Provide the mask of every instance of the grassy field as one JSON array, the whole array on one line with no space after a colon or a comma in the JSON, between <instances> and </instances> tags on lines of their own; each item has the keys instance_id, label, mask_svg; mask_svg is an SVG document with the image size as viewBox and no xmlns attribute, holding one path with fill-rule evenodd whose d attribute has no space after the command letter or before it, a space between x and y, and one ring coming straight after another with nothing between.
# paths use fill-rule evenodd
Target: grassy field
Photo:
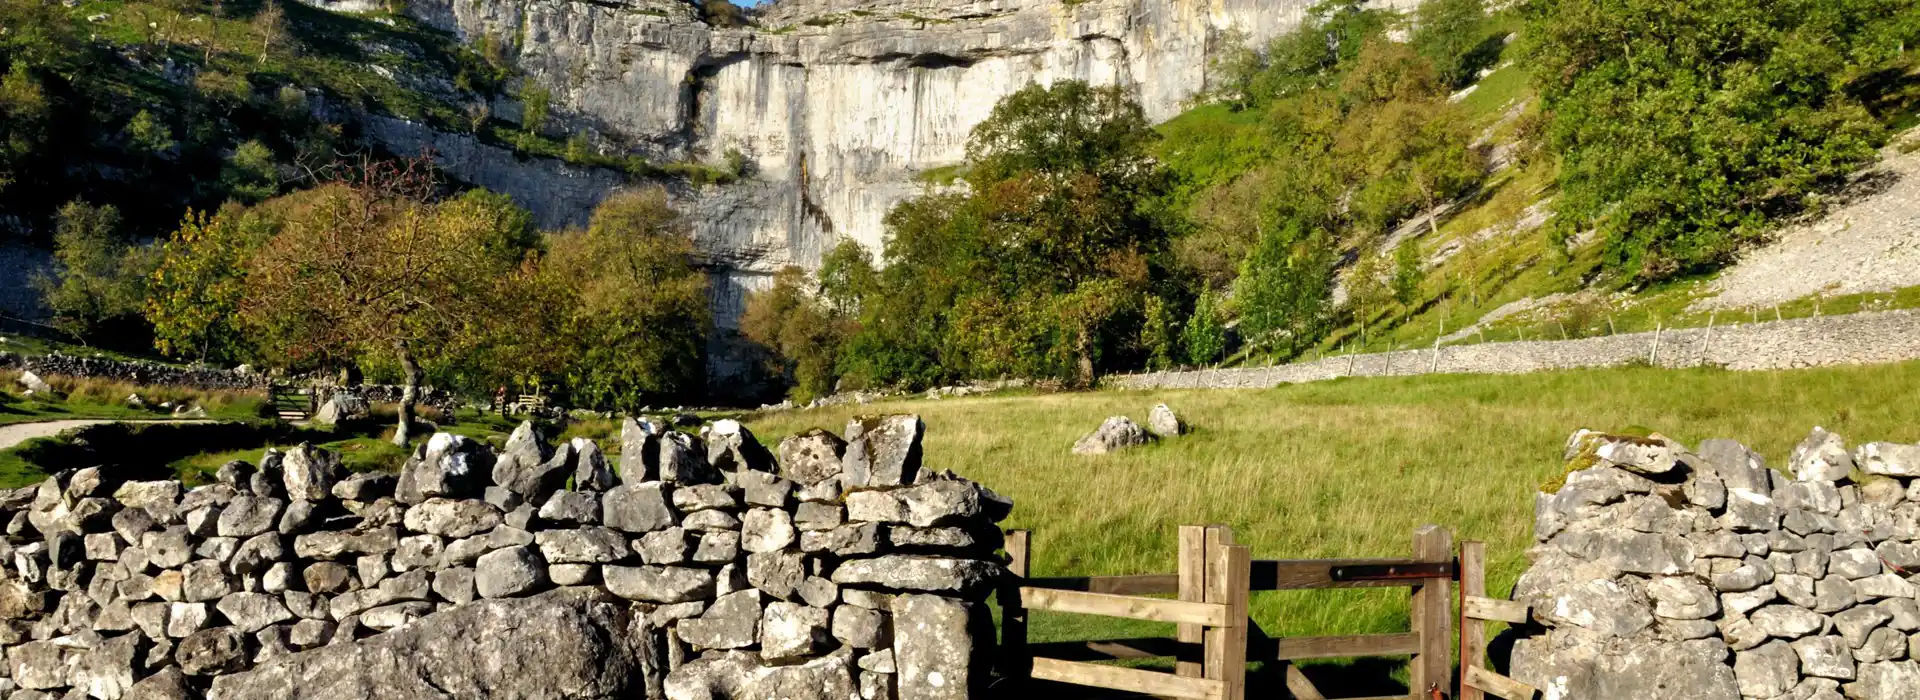
<instances>
[{"instance_id":1,"label":"grassy field","mask_svg":"<svg viewBox=\"0 0 1920 700\"><path fill-rule=\"evenodd\" d=\"M1561 447L1575 428L1656 430L1691 444L1716 436L1746 441L1776 464L1816 424L1856 440L1920 441L1920 405L1909 398L1920 388L1920 362L1889 366L1746 373L1706 370L1607 369L1518 376L1451 376L1346 380L1249 391L1111 392L888 403L749 417L748 424L765 443L816 425L839 432L855 413L915 411L927 422L926 466L953 470L1015 499L1016 509L1006 526L1034 530L1035 574L1045 576L1173 572L1176 525L1225 522L1259 558L1394 556L1408 551L1412 529L1429 522L1452 527L1458 538L1489 542L1491 589L1504 596L1523 567L1530 536L1533 493L1562 472ZM1408 614L1404 590L1256 593L1252 616L1272 635L1304 635L1405 631ZM1167 401L1197 428L1189 437L1109 456L1070 455L1071 442L1109 415L1126 414L1140 421L1155 402ZM1165 633L1170 627L1067 615L1035 614L1035 640L1080 639Z\"/></svg>"},{"instance_id":2,"label":"grassy field","mask_svg":"<svg viewBox=\"0 0 1920 700\"><path fill-rule=\"evenodd\" d=\"M171 418L171 411L158 408L161 403L199 405L207 410L207 418L237 420L257 417L265 400L264 393L142 386L124 382L54 377L44 378L55 388L57 397L29 396L18 382L19 371L0 371L0 425L18 423L78 419L109 419L142 420ZM149 407L143 408L129 405L127 399L137 393Z\"/></svg>"}]
</instances>

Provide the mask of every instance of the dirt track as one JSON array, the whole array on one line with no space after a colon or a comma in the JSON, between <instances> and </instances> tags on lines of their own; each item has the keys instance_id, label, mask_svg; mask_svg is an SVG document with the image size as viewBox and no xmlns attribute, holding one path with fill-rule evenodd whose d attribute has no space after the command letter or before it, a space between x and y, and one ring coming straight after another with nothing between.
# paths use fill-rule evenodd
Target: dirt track
<instances>
[{"instance_id":1,"label":"dirt track","mask_svg":"<svg viewBox=\"0 0 1920 700\"><path fill-rule=\"evenodd\" d=\"M73 419L15 424L0 426L0 450L9 449L27 440L40 437L49 437L69 429L92 425L121 422L134 423L209 423L215 421L199 420L146 420L124 421L105 419Z\"/></svg>"}]
</instances>

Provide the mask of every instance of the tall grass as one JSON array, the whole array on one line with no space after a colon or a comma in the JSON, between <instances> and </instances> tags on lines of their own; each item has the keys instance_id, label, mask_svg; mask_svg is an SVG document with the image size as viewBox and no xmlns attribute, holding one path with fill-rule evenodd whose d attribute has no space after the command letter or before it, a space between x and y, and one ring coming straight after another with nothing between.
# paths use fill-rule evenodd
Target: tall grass
<instances>
[{"instance_id":1,"label":"tall grass","mask_svg":"<svg viewBox=\"0 0 1920 700\"><path fill-rule=\"evenodd\" d=\"M1347 380L1247 391L1118 392L900 402L752 416L747 423L765 442L814 426L840 431L855 413L916 412L927 422L926 467L956 471L1013 498L1017 506L1006 526L1034 530L1034 572L1049 576L1172 572L1178 524L1225 523L1261 558L1392 556L1409 551L1412 530L1428 522L1451 527L1457 538L1489 542L1491 590L1503 596L1523 568L1530 539L1533 496L1538 486L1561 475L1563 440L1576 428L1656 430L1691 444L1711 436L1742 439L1777 464L1814 425L1824 426L1855 440L1920 441L1920 362L1900 365L1749 373L1628 368L1507 376L1443 376ZM1256 593L1251 614L1272 635L1299 635L1405 631L1408 617L1405 590ZM1167 401L1197 428L1187 437L1097 458L1071 455L1069 445L1107 416L1123 414L1139 419L1158 401ZM1071 639L1159 632L1161 628L1066 615L1035 615L1035 639Z\"/></svg>"},{"instance_id":2,"label":"tall grass","mask_svg":"<svg viewBox=\"0 0 1920 700\"><path fill-rule=\"evenodd\" d=\"M245 419L258 417L265 402L264 394L256 392L141 385L125 381L55 376L42 377L55 388L55 396L27 395L18 381L20 371L0 371L0 424L73 419L118 419L137 420L170 418L171 410L158 408L162 404L202 406L213 419ZM127 399L137 394L145 404L144 408L130 405Z\"/></svg>"}]
</instances>

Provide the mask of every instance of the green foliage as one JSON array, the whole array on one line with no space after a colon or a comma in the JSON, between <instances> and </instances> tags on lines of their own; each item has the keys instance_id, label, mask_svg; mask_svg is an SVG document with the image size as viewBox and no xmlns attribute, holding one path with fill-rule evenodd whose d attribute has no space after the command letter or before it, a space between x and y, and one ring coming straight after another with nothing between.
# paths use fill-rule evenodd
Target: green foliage
<instances>
[{"instance_id":1,"label":"green foliage","mask_svg":"<svg viewBox=\"0 0 1920 700\"><path fill-rule=\"evenodd\" d=\"M503 348L501 365L518 368L523 378L549 380L562 386L573 404L629 411L695 397L704 386L706 336L711 324L704 273L693 264L693 245L685 219L669 207L664 190L654 189L618 193L598 206L587 229L554 236L541 263L537 295L522 302L541 330Z\"/></svg>"},{"instance_id":2,"label":"green foliage","mask_svg":"<svg viewBox=\"0 0 1920 700\"><path fill-rule=\"evenodd\" d=\"M837 313L814 294L804 270L789 266L777 274L772 288L750 294L740 324L740 330L749 339L767 349L773 372L785 379L790 387L789 396L796 401L803 402L832 393L838 380L837 365L842 344L853 328L853 319Z\"/></svg>"},{"instance_id":3,"label":"green foliage","mask_svg":"<svg viewBox=\"0 0 1920 700\"><path fill-rule=\"evenodd\" d=\"M1162 370L1174 367L1179 357L1177 346L1179 328L1166 301L1159 296L1149 296L1146 301L1143 312L1143 323L1141 331L1141 343L1148 352L1147 368L1155 370Z\"/></svg>"},{"instance_id":4,"label":"green foliage","mask_svg":"<svg viewBox=\"0 0 1920 700\"><path fill-rule=\"evenodd\" d=\"M1486 67L1497 54L1499 37L1487 37L1487 18L1484 0L1432 0L1421 4L1415 12L1414 27L1410 40L1412 47L1433 65L1442 83L1452 89L1458 89L1472 83L1480 69Z\"/></svg>"},{"instance_id":5,"label":"green foliage","mask_svg":"<svg viewBox=\"0 0 1920 700\"><path fill-rule=\"evenodd\" d=\"M1149 149L1158 137L1123 91L1070 81L1025 88L1003 99L971 135L965 169L966 191L931 193L896 207L885 219L889 235L876 285L858 301L860 329L848 342L843 369L860 383L924 385L953 379L1010 375L1087 383L1103 367L1128 365L1141 356L1138 327L1141 301L1149 289L1168 280L1165 260L1171 227L1161 205L1170 183ZM844 292L830 291L836 307L848 307Z\"/></svg>"},{"instance_id":6,"label":"green foliage","mask_svg":"<svg viewBox=\"0 0 1920 700\"><path fill-rule=\"evenodd\" d=\"M133 148L151 155L161 156L172 150L175 145L170 128L147 110L142 109L129 120L124 130L124 134Z\"/></svg>"},{"instance_id":7,"label":"green foliage","mask_svg":"<svg viewBox=\"0 0 1920 700\"><path fill-rule=\"evenodd\" d=\"M234 199L243 203L253 203L272 197L277 193L280 182L275 155L267 146L257 140L250 140L243 143L236 149L222 170L221 183Z\"/></svg>"},{"instance_id":8,"label":"green foliage","mask_svg":"<svg viewBox=\"0 0 1920 700\"><path fill-rule=\"evenodd\" d=\"M140 317L148 277L158 260L152 248L127 244L121 233L119 212L111 205L96 207L75 200L61 208L55 237L56 274L34 280L59 329L85 341L120 348L139 348L145 345L146 333Z\"/></svg>"},{"instance_id":9,"label":"green foliage","mask_svg":"<svg viewBox=\"0 0 1920 700\"><path fill-rule=\"evenodd\" d=\"M518 95L522 110L521 124L526 133L536 135L541 132L549 115L551 96L549 91L529 79L522 82Z\"/></svg>"},{"instance_id":10,"label":"green foliage","mask_svg":"<svg viewBox=\"0 0 1920 700\"><path fill-rule=\"evenodd\" d=\"M143 313L154 328L156 348L169 356L207 360L237 362L254 358L239 316L246 288L246 267L251 257L283 225L276 213L233 206L212 215L192 212L163 245L160 262L150 278Z\"/></svg>"},{"instance_id":11,"label":"green foliage","mask_svg":"<svg viewBox=\"0 0 1920 700\"><path fill-rule=\"evenodd\" d=\"M1871 109L1906 70L1920 7L1904 0L1736 0L1708 5L1648 0L1543 0L1529 5L1526 55L1550 121L1547 146L1560 157L1560 191L1554 228L1561 241L1590 228L1600 235L1608 269L1631 282L1658 280L1720 264L1763 231L1770 218L1807 207L1821 190L1872 157L1885 132Z\"/></svg>"},{"instance_id":12,"label":"green foliage","mask_svg":"<svg viewBox=\"0 0 1920 700\"><path fill-rule=\"evenodd\" d=\"M1200 295L1183 333L1183 337L1188 361L1196 365L1209 365L1220 359L1225 353L1227 344L1226 331L1218 297L1211 291Z\"/></svg>"},{"instance_id":13,"label":"green foliage","mask_svg":"<svg viewBox=\"0 0 1920 700\"><path fill-rule=\"evenodd\" d=\"M1392 289L1393 296L1397 302L1404 306L1412 305L1424 279L1424 275L1417 242L1412 238L1406 238L1395 249Z\"/></svg>"},{"instance_id":14,"label":"green foliage","mask_svg":"<svg viewBox=\"0 0 1920 700\"><path fill-rule=\"evenodd\" d=\"M1323 233L1311 233L1297 220L1263 233L1258 243L1243 262L1235 288L1235 301L1239 309L1240 332L1250 345L1274 349L1283 339L1290 353L1316 341L1324 331L1331 311L1331 281L1335 261L1334 246Z\"/></svg>"},{"instance_id":15,"label":"green foliage","mask_svg":"<svg viewBox=\"0 0 1920 700\"><path fill-rule=\"evenodd\" d=\"M871 256L863 245L853 240L844 240L824 255L818 272L820 296L836 313L852 316L859 315L861 300L877 291L879 280Z\"/></svg>"}]
</instances>

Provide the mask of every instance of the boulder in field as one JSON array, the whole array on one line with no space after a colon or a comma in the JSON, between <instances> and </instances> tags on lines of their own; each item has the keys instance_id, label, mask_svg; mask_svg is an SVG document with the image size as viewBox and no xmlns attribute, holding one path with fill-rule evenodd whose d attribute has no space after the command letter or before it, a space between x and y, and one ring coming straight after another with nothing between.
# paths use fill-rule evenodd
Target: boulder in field
<instances>
[{"instance_id":1,"label":"boulder in field","mask_svg":"<svg viewBox=\"0 0 1920 700\"><path fill-rule=\"evenodd\" d=\"M1104 454L1147 443L1152 439L1148 432L1130 419L1124 416L1114 416L1108 418L1095 430L1079 439L1073 446L1073 454L1090 455Z\"/></svg>"},{"instance_id":2,"label":"boulder in field","mask_svg":"<svg viewBox=\"0 0 1920 700\"><path fill-rule=\"evenodd\" d=\"M1166 403L1160 403L1152 408L1148 418L1147 429L1156 436L1162 438L1172 438L1182 436L1187 430L1187 425Z\"/></svg>"}]
</instances>

